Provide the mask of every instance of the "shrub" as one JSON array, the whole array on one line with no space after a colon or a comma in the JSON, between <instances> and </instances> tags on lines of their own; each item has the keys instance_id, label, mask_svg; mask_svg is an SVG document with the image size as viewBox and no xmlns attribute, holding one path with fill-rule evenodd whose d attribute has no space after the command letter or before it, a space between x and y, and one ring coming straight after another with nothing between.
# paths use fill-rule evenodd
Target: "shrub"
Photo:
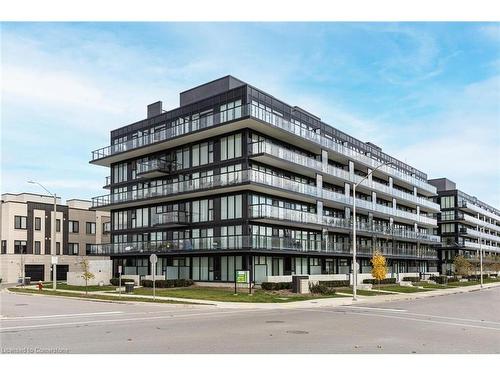
<instances>
[{"instance_id":1,"label":"shrub","mask_svg":"<svg viewBox=\"0 0 500 375\"><path fill-rule=\"evenodd\" d=\"M407 277L403 277L403 281L415 282L419 282L420 281L420 277L415 277L405 276Z\"/></svg>"},{"instance_id":2,"label":"shrub","mask_svg":"<svg viewBox=\"0 0 500 375\"><path fill-rule=\"evenodd\" d=\"M459 280L459 278L457 277L451 277L446 281L451 282L458 282Z\"/></svg>"},{"instance_id":3,"label":"shrub","mask_svg":"<svg viewBox=\"0 0 500 375\"><path fill-rule=\"evenodd\" d=\"M343 287L349 287L350 285L350 281L348 280L330 280L326 281L319 281L319 285L322 285L330 288Z\"/></svg>"},{"instance_id":4,"label":"shrub","mask_svg":"<svg viewBox=\"0 0 500 375\"><path fill-rule=\"evenodd\" d=\"M437 276L432 276L431 275L430 280L434 281L439 284L446 284L448 280L448 277L444 275L441 275Z\"/></svg>"},{"instance_id":5,"label":"shrub","mask_svg":"<svg viewBox=\"0 0 500 375\"><path fill-rule=\"evenodd\" d=\"M158 279L160 280L155 280L155 287L158 288L166 288L183 287L187 287L193 285L194 283L192 280L188 279L180 279L170 280ZM151 280L143 279L145 280L141 280L141 286L149 288L153 288L153 281Z\"/></svg>"},{"instance_id":6,"label":"shrub","mask_svg":"<svg viewBox=\"0 0 500 375\"><path fill-rule=\"evenodd\" d=\"M396 283L396 278L385 278L387 279L380 280L380 284L392 284ZM364 279L363 282L365 284L379 285L379 280L373 279Z\"/></svg>"},{"instance_id":7,"label":"shrub","mask_svg":"<svg viewBox=\"0 0 500 375\"><path fill-rule=\"evenodd\" d=\"M264 290L279 290L292 289L292 283L290 282L264 282L261 284L261 288Z\"/></svg>"},{"instance_id":8,"label":"shrub","mask_svg":"<svg viewBox=\"0 0 500 375\"><path fill-rule=\"evenodd\" d=\"M319 283L315 284L310 283L309 286L310 292L314 294L329 295L333 295L335 294L335 290L334 289L323 284L323 285Z\"/></svg>"},{"instance_id":9,"label":"shrub","mask_svg":"<svg viewBox=\"0 0 500 375\"><path fill-rule=\"evenodd\" d=\"M110 284L114 286L119 286L119 278L114 278L110 279ZM124 286L124 283L127 282L134 282L134 280L132 279L126 278L122 278L121 281L122 286Z\"/></svg>"}]
</instances>

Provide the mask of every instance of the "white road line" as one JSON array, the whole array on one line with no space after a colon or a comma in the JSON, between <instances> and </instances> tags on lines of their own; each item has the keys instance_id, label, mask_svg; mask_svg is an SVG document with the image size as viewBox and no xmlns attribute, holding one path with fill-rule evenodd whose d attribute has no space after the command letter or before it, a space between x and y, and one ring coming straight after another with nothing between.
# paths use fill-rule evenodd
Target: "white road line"
<instances>
[{"instance_id":1,"label":"white road line","mask_svg":"<svg viewBox=\"0 0 500 375\"><path fill-rule=\"evenodd\" d=\"M42 324L38 325L22 326L0 327L0 331L4 331L24 329L42 328L72 325L79 325L101 323L112 323L132 321L157 320L155 319L170 319L174 320L178 318L188 318L194 316L202 316L230 314L235 314L245 312L249 312L264 311L260 309L254 309L252 310L234 310L232 311L220 312L200 313L170 316L160 316L150 317L136 318L114 319L97 320L91 321L70 322L62 323Z\"/></svg>"},{"instance_id":2,"label":"white road line","mask_svg":"<svg viewBox=\"0 0 500 375\"><path fill-rule=\"evenodd\" d=\"M0 317L0 320L11 320L32 319L40 319L53 318L70 317L85 316L100 315L119 314L124 313L121 311L112 311L108 312L102 312L86 313L66 314L52 315L34 316L30 316L8 317Z\"/></svg>"},{"instance_id":3,"label":"white road line","mask_svg":"<svg viewBox=\"0 0 500 375\"><path fill-rule=\"evenodd\" d=\"M405 312L408 310L398 309L385 308L369 307L355 306L349 305L345 305L347 306L340 306L338 307L346 308L359 309L378 310L386 311L401 312Z\"/></svg>"},{"instance_id":4,"label":"white road line","mask_svg":"<svg viewBox=\"0 0 500 375\"><path fill-rule=\"evenodd\" d=\"M497 331L500 331L500 327L491 327L478 325L459 323L434 320L425 319L413 318L407 316L389 315L377 314L373 313L357 312L354 311L350 313L352 314L368 316L379 317L391 319L396 319L412 321L427 323L437 324L466 327L473 328L478 328ZM314 311L334 314L338 312L332 311L318 310L308 309L308 311ZM486 323L485 321L481 323Z\"/></svg>"}]
</instances>

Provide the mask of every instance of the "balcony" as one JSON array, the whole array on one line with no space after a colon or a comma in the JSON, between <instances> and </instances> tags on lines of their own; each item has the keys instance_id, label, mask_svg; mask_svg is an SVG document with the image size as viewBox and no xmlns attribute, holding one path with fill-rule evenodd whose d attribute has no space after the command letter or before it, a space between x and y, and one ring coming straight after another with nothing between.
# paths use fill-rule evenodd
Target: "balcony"
<instances>
[{"instance_id":1,"label":"balcony","mask_svg":"<svg viewBox=\"0 0 500 375\"><path fill-rule=\"evenodd\" d=\"M327 182L336 182L335 177L344 181L342 182L357 183L362 180L362 177L352 174L347 171L331 165L323 166L322 162L285 148L272 143L268 141L260 141L249 144L249 151L255 160L262 160L267 154L267 159L263 160L266 163L277 167L286 169L291 163L310 170L311 172L307 174L307 170L302 170L304 174L313 178L317 172L323 174L323 180ZM368 188L391 198L395 197L415 205L419 205L435 212L440 212L439 205L431 201L383 184L365 179L359 186ZM269 160L271 158L275 160Z\"/></svg>"},{"instance_id":2,"label":"balcony","mask_svg":"<svg viewBox=\"0 0 500 375\"><path fill-rule=\"evenodd\" d=\"M489 240L493 241L498 242L500 243L500 236L483 232L478 230L473 229L464 227L460 228L459 232L461 235L465 235L471 237L477 238L481 238L485 240Z\"/></svg>"},{"instance_id":3,"label":"balcony","mask_svg":"<svg viewBox=\"0 0 500 375\"><path fill-rule=\"evenodd\" d=\"M190 224L191 222L189 213L184 211L170 211L172 212L156 213L152 214L151 219L151 223L153 227L172 227L185 226Z\"/></svg>"},{"instance_id":4,"label":"balcony","mask_svg":"<svg viewBox=\"0 0 500 375\"><path fill-rule=\"evenodd\" d=\"M486 216L495 220L500 223L500 216L477 205L470 201L468 201L463 199L458 201L458 207L462 209L466 210L470 212L477 213L481 215Z\"/></svg>"},{"instance_id":5,"label":"balcony","mask_svg":"<svg viewBox=\"0 0 500 375\"><path fill-rule=\"evenodd\" d=\"M114 162L131 158L158 151L165 147L162 143L175 140L180 137L190 135L189 139L185 139L184 143L196 141L206 138L201 131L228 122L249 117L269 125L279 131L292 136L292 140L298 137L313 144L317 147L323 148L349 159L353 160L373 169L379 166L381 162L369 156L356 151L342 144L336 142L311 130L306 129L283 118L271 112L265 110L253 104L243 105L243 106L218 113L210 114L195 120L190 121L150 134L106 147L93 151L91 163L107 166ZM415 186L432 195L436 195L436 187L412 175L406 174L389 165L386 165L378 169L393 177L410 185ZM255 123L245 123L241 127L253 127L259 130ZM171 142L169 147L173 147L183 142ZM221 129L220 134L225 132Z\"/></svg>"},{"instance_id":6,"label":"balcony","mask_svg":"<svg viewBox=\"0 0 500 375\"><path fill-rule=\"evenodd\" d=\"M99 244L91 245L88 255L147 255L151 253L162 254L177 253L186 254L206 251L231 252L246 250L256 250L273 252L326 254L351 256L352 250L349 246L336 244L318 240L302 240L290 238L253 235L237 235L235 236L199 238L176 240ZM408 249L397 247L383 247L379 249L385 255L392 258L437 259L437 254L435 250L419 249ZM359 256L372 256L373 248L359 246L358 250Z\"/></svg>"},{"instance_id":7,"label":"balcony","mask_svg":"<svg viewBox=\"0 0 500 375\"><path fill-rule=\"evenodd\" d=\"M348 233L352 232L352 221L344 218L339 218L324 216L321 218L315 213L290 209L264 204L258 204L249 206L249 218L255 220L266 222L275 222L279 223L285 221L289 225L294 225L300 227L309 227L315 229L334 229L341 232ZM435 244L440 244L440 237L435 235L387 226L365 223L367 222L358 222L356 228L362 234L373 236L383 236L405 240L410 240Z\"/></svg>"},{"instance_id":8,"label":"balcony","mask_svg":"<svg viewBox=\"0 0 500 375\"><path fill-rule=\"evenodd\" d=\"M473 249L480 250L480 247L482 248L483 251L498 252L500 253L500 246L494 246L483 244L480 246L480 243L473 242L469 241L464 241L463 244L464 247Z\"/></svg>"},{"instance_id":9,"label":"balcony","mask_svg":"<svg viewBox=\"0 0 500 375\"><path fill-rule=\"evenodd\" d=\"M136 170L137 177L152 178L159 177L171 174L176 172L179 168L179 164L173 161L166 161L155 159L149 161L137 164L137 172Z\"/></svg>"},{"instance_id":10,"label":"balcony","mask_svg":"<svg viewBox=\"0 0 500 375\"><path fill-rule=\"evenodd\" d=\"M484 227L492 230L499 231L500 231L500 226L484 221L475 217L462 212L458 212L456 216L457 220L464 221L468 223L476 225L480 227L486 226Z\"/></svg>"}]
</instances>

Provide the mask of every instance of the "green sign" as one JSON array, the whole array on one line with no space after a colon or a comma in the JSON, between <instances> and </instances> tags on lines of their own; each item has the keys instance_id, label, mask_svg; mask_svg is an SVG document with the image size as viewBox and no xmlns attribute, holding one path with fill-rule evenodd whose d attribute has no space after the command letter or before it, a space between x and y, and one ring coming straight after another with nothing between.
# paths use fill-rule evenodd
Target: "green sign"
<instances>
[{"instance_id":1,"label":"green sign","mask_svg":"<svg viewBox=\"0 0 500 375\"><path fill-rule=\"evenodd\" d=\"M249 271L237 271L236 275L236 279L237 283L248 283L249 277Z\"/></svg>"}]
</instances>

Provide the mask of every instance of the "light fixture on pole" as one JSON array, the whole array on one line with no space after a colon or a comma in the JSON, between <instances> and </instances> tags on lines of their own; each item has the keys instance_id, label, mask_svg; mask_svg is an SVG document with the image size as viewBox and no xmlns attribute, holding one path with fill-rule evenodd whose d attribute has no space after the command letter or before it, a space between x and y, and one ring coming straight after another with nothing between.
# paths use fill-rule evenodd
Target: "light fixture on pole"
<instances>
[{"instance_id":1,"label":"light fixture on pole","mask_svg":"<svg viewBox=\"0 0 500 375\"><path fill-rule=\"evenodd\" d=\"M57 203L57 198L56 194L53 194L41 184L38 182L30 180L31 181L26 181L31 184L35 184L39 186L46 191L49 195L53 196L54 200L53 215L52 219L51 242L51 254L53 258L52 265L53 290L56 290L57 272L57 261L53 260L58 258L56 258L56 225Z\"/></svg>"},{"instance_id":2,"label":"light fixture on pole","mask_svg":"<svg viewBox=\"0 0 500 375\"><path fill-rule=\"evenodd\" d=\"M353 278L353 282L352 286L353 290L353 301L357 301L357 262L356 258L357 254L356 231L356 188L360 184L377 170L386 165L391 165L391 162L384 162L379 165L371 171L358 182L353 185L353 241L353 258L352 262Z\"/></svg>"},{"instance_id":3,"label":"light fixture on pole","mask_svg":"<svg viewBox=\"0 0 500 375\"><path fill-rule=\"evenodd\" d=\"M484 230L486 226L486 224L480 228L479 233L479 246L480 270L480 287L483 288L483 259L482 242L482 238L481 234Z\"/></svg>"}]
</instances>

